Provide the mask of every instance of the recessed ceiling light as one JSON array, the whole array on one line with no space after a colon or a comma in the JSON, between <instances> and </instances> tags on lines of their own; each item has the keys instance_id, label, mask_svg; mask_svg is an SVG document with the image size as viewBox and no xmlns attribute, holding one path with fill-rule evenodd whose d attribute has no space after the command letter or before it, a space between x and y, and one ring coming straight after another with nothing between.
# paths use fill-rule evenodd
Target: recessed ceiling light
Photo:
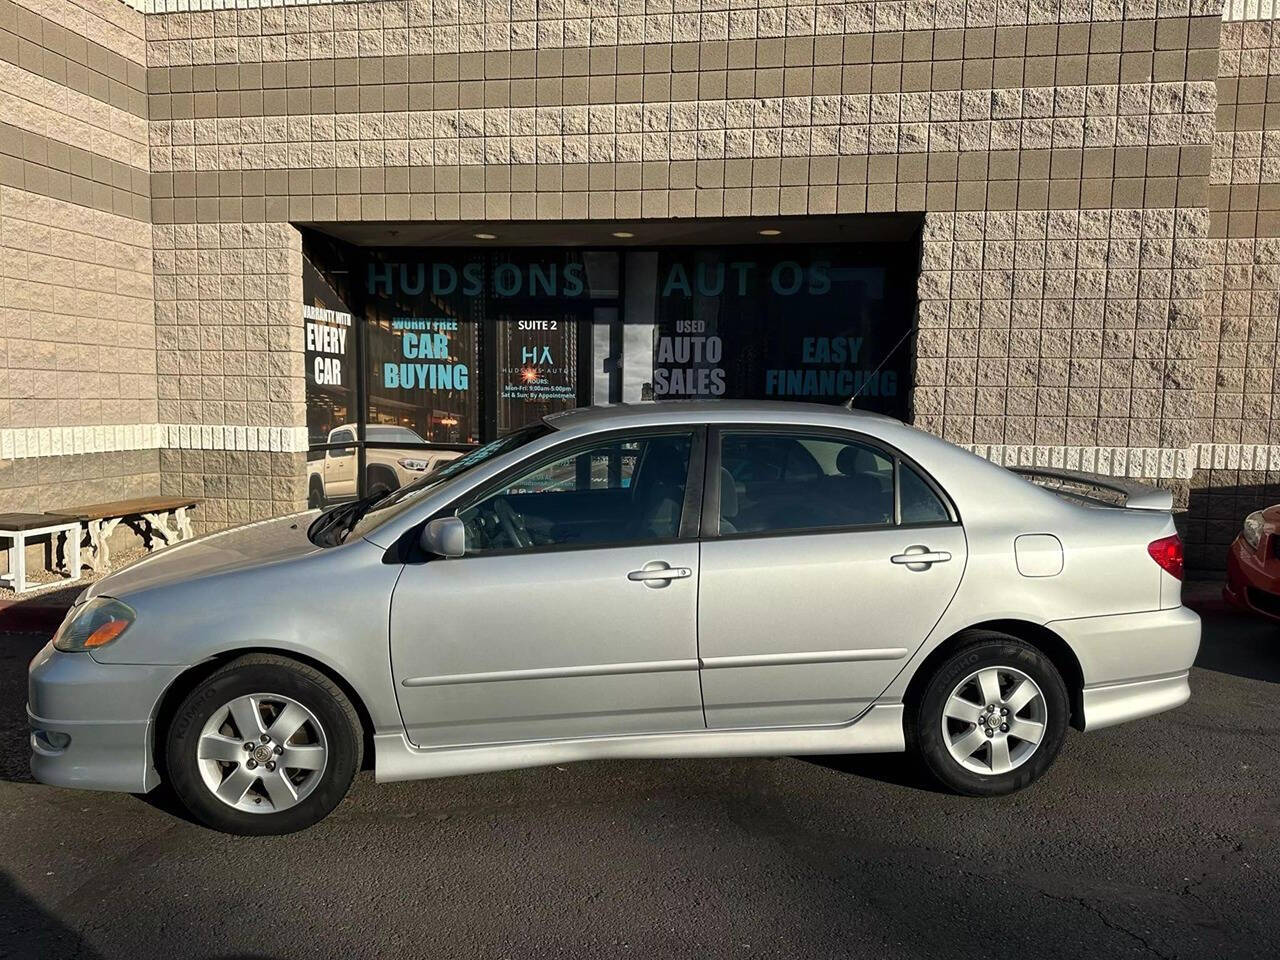
<instances>
[{"instance_id":1,"label":"recessed ceiling light","mask_svg":"<svg viewBox=\"0 0 1280 960\"><path fill-rule=\"evenodd\" d=\"M612 234L613 237L623 239L629 239L634 237L634 233L626 231L614 231Z\"/></svg>"},{"instance_id":2,"label":"recessed ceiling light","mask_svg":"<svg viewBox=\"0 0 1280 960\"><path fill-rule=\"evenodd\" d=\"M762 236L767 236L771 237L780 235L781 231L779 229L769 228L758 230L758 234Z\"/></svg>"},{"instance_id":3,"label":"recessed ceiling light","mask_svg":"<svg viewBox=\"0 0 1280 960\"><path fill-rule=\"evenodd\" d=\"M473 235L476 239L483 240L493 240L498 238L495 234L482 232L478 232Z\"/></svg>"}]
</instances>

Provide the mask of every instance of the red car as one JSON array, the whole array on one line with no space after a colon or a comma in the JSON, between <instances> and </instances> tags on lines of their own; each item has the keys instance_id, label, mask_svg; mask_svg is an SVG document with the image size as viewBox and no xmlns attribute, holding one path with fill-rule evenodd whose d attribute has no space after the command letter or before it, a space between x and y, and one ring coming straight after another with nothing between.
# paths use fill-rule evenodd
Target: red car
<instances>
[{"instance_id":1,"label":"red car","mask_svg":"<svg viewBox=\"0 0 1280 960\"><path fill-rule=\"evenodd\" d=\"M1231 604L1280 620L1280 504L1250 514L1245 518L1241 532L1230 546L1227 559L1227 582L1223 589L1224 598Z\"/></svg>"}]
</instances>

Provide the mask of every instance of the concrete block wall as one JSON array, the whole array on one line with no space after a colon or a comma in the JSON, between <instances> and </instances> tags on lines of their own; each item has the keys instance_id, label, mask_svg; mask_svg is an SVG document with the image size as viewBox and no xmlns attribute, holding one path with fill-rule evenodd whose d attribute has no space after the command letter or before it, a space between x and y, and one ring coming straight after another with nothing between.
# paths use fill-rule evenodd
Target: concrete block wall
<instances>
[{"instance_id":1,"label":"concrete block wall","mask_svg":"<svg viewBox=\"0 0 1280 960\"><path fill-rule=\"evenodd\" d=\"M1197 438L1217 446L1216 457L1202 461L1192 481L1192 541L1202 545L1199 558L1207 564L1222 556L1248 511L1280 501L1280 434L1274 417L1280 412L1280 382L1277 378L1277 321L1280 316L1280 33L1274 20L1230 20L1222 24L1217 119L1208 206L1210 222L1205 271L1205 322L1196 388L1195 430Z\"/></svg>"},{"instance_id":2,"label":"concrete block wall","mask_svg":"<svg viewBox=\"0 0 1280 960\"><path fill-rule=\"evenodd\" d=\"M301 237L287 222L158 224L155 228L155 316L159 381L158 413L162 423L181 424L187 436L160 453L161 493L204 498L193 523L199 533L305 509L305 425L305 389L303 355Z\"/></svg>"},{"instance_id":3,"label":"concrete block wall","mask_svg":"<svg viewBox=\"0 0 1280 960\"><path fill-rule=\"evenodd\" d=\"M0 0L0 510L49 510L84 502L153 493L159 484L159 457L154 443L157 393L146 85L147 54L142 13L111 0Z\"/></svg>"}]
</instances>

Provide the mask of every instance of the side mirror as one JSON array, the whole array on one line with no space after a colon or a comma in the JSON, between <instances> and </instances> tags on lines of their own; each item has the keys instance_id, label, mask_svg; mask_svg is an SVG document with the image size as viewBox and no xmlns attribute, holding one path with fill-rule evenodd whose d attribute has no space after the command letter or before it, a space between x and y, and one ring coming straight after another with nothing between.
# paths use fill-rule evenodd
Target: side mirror
<instances>
[{"instance_id":1,"label":"side mirror","mask_svg":"<svg viewBox=\"0 0 1280 960\"><path fill-rule=\"evenodd\" d=\"M444 558L457 558L465 555L466 533L463 521L456 517L439 517L427 523L420 534L420 545L427 553Z\"/></svg>"}]
</instances>

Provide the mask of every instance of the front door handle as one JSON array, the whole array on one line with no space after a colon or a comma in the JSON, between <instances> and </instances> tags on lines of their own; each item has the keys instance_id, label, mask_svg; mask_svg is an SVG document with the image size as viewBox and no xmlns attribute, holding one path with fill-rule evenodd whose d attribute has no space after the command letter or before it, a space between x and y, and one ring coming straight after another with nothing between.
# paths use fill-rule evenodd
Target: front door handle
<instances>
[{"instance_id":1,"label":"front door handle","mask_svg":"<svg viewBox=\"0 0 1280 960\"><path fill-rule=\"evenodd\" d=\"M685 567L673 567L662 561L652 561L639 570L629 572L627 576L629 581L643 582L652 587L665 587L671 580L689 578L692 574L692 569Z\"/></svg>"},{"instance_id":2,"label":"front door handle","mask_svg":"<svg viewBox=\"0 0 1280 960\"><path fill-rule=\"evenodd\" d=\"M911 545L903 553L895 555L890 558L892 563L906 565L910 570L917 571L927 570L932 564L949 561L952 557L951 553L944 551L932 551L924 545Z\"/></svg>"}]
</instances>

